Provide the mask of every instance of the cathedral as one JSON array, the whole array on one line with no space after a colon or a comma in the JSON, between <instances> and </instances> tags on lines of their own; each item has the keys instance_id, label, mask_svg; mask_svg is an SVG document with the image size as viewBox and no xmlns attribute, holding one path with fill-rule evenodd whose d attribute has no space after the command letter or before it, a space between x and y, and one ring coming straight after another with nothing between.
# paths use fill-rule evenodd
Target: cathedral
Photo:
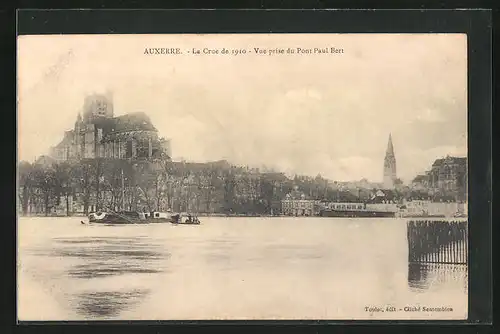
<instances>
[{"instance_id":1,"label":"cathedral","mask_svg":"<svg viewBox=\"0 0 500 334\"><path fill-rule=\"evenodd\" d=\"M147 115L142 112L131 113L115 117L112 98L112 93L94 94L84 98L83 113L79 113L73 129L65 132L63 140L59 144L52 148L50 156L58 161L62 161L99 158L136 159L151 159L171 156L169 140L159 137L158 132Z\"/></svg>"},{"instance_id":2,"label":"cathedral","mask_svg":"<svg viewBox=\"0 0 500 334\"><path fill-rule=\"evenodd\" d=\"M388 144L387 146L386 153L384 161L383 174L383 185L385 189L393 189L395 186L395 181L397 180L396 167L396 160L392 140L391 134L389 134Z\"/></svg>"}]
</instances>

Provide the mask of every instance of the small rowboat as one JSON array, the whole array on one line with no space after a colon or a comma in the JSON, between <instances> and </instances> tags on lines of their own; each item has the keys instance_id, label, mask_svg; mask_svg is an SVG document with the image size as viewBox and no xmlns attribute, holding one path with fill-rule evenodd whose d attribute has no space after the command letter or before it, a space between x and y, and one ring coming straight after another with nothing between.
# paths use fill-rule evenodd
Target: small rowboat
<instances>
[{"instance_id":1,"label":"small rowboat","mask_svg":"<svg viewBox=\"0 0 500 334\"><path fill-rule=\"evenodd\" d=\"M197 216L189 214L190 213L178 213L180 214L173 215L172 218L172 224L193 225L200 225L201 223Z\"/></svg>"}]
</instances>

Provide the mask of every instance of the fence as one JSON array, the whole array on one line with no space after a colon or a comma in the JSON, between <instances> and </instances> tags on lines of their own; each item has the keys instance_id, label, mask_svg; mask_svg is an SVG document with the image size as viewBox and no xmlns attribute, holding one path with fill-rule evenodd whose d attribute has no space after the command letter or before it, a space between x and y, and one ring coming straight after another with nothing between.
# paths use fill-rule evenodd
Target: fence
<instances>
[{"instance_id":1,"label":"fence","mask_svg":"<svg viewBox=\"0 0 500 334\"><path fill-rule=\"evenodd\" d=\"M455 221L437 220L429 221L427 220L423 221L409 221L407 224L407 235L409 251L408 259L410 263L431 263L454 264L468 264L468 230L467 221Z\"/></svg>"}]
</instances>

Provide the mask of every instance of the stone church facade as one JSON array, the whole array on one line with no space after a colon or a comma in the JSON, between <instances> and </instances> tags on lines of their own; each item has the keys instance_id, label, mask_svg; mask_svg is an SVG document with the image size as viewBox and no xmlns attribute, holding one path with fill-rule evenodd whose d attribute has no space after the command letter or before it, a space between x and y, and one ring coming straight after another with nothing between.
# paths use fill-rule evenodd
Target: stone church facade
<instances>
[{"instance_id":1,"label":"stone church facade","mask_svg":"<svg viewBox=\"0 0 500 334\"><path fill-rule=\"evenodd\" d=\"M105 94L94 94L84 98L83 113L79 113L73 129L65 132L62 141L51 149L50 156L58 161L62 161L99 158L136 159L150 159L171 156L170 141L158 136L158 132L147 115L142 112L131 113L115 117L111 92Z\"/></svg>"}]
</instances>

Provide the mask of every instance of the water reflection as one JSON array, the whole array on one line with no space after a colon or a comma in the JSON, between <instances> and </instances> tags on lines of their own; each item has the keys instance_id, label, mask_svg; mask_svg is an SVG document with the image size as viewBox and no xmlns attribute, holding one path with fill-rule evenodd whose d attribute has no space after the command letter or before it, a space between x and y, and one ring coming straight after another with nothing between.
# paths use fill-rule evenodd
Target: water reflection
<instances>
[{"instance_id":1,"label":"water reflection","mask_svg":"<svg viewBox=\"0 0 500 334\"><path fill-rule=\"evenodd\" d=\"M468 269L466 265L446 264L434 264L410 263L408 266L408 284L411 289L414 290L420 291L439 288L451 283L459 284L463 287L463 291L467 291L468 281Z\"/></svg>"},{"instance_id":2,"label":"water reflection","mask_svg":"<svg viewBox=\"0 0 500 334\"><path fill-rule=\"evenodd\" d=\"M136 305L148 295L150 291L146 290L134 289L135 290L125 291L91 292L79 294L74 298L77 313L92 318L110 318L118 316L123 311Z\"/></svg>"},{"instance_id":3,"label":"water reflection","mask_svg":"<svg viewBox=\"0 0 500 334\"><path fill-rule=\"evenodd\" d=\"M69 259L73 261L63 261L71 264L63 270L62 275L72 279L93 280L123 275L133 275L129 282L137 282L137 275L145 274L148 278L152 274L156 274L166 271L164 264L166 259L170 258L171 254L165 251L162 246L153 239L144 237L125 238L117 237L75 237L73 238L54 238L52 250L37 252L37 256L45 256L62 259ZM118 316L122 311L134 307L150 293L150 289L140 289L136 288L127 290L123 285L117 285L115 291L107 289L103 291L98 291L99 284L96 280L95 287L97 288L83 291L74 291L68 296L75 311L86 318L110 318Z\"/></svg>"},{"instance_id":4,"label":"water reflection","mask_svg":"<svg viewBox=\"0 0 500 334\"><path fill-rule=\"evenodd\" d=\"M423 290L429 287L428 275L429 275L428 265L426 265L415 263L410 263L408 266L408 283L410 287L419 290Z\"/></svg>"},{"instance_id":5,"label":"water reflection","mask_svg":"<svg viewBox=\"0 0 500 334\"><path fill-rule=\"evenodd\" d=\"M101 263L84 264L80 265L75 265L72 269L68 270L68 275L72 277L86 279L102 277L118 275L125 274L144 274L159 273L163 271L161 270L150 268L143 268L138 265L130 265L126 267L112 263L101 262Z\"/></svg>"}]
</instances>

